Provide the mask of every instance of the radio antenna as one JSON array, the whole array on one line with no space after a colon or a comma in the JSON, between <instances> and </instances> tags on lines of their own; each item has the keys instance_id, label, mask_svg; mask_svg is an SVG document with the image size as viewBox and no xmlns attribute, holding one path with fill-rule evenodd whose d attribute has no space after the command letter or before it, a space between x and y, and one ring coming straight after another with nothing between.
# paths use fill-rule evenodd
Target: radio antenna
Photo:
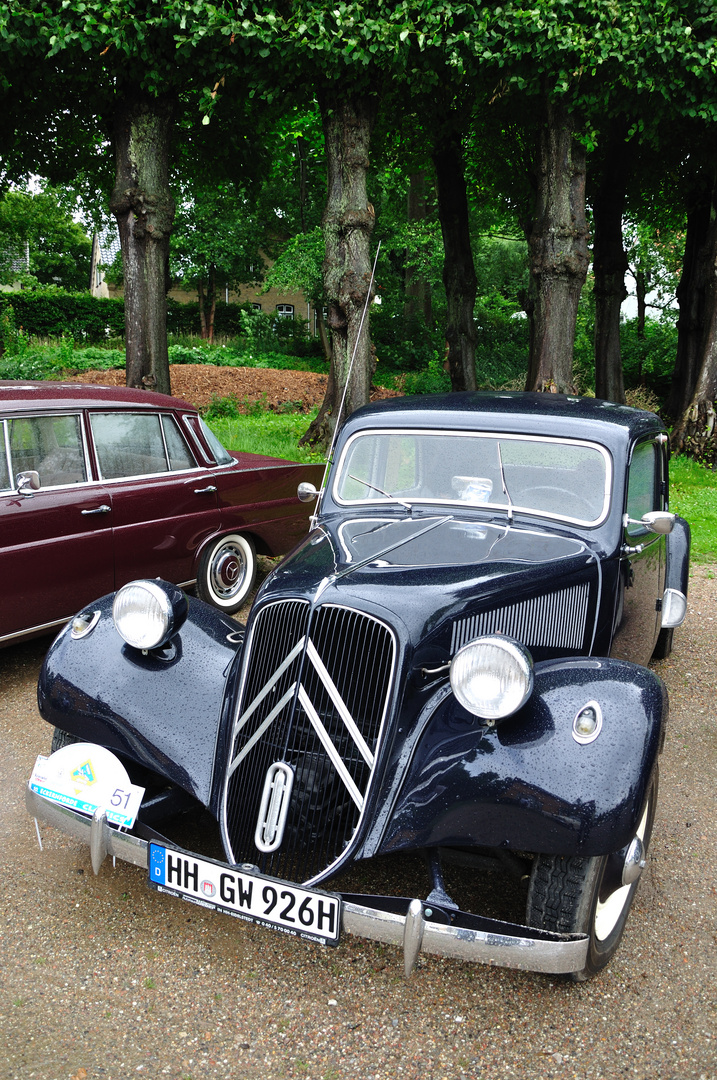
<instances>
[{"instance_id":1,"label":"radio antenna","mask_svg":"<svg viewBox=\"0 0 717 1080\"><path fill-rule=\"evenodd\" d=\"M316 508L318 514L319 504L322 497L327 477L328 470L332 462L332 457L343 411L347 392L363 326L371 298L371 291L374 280L377 263L381 245L381 241L379 241L374 260L366 299L363 309L354 347L349 366L347 377L345 383L329 449Z\"/></svg>"}]
</instances>

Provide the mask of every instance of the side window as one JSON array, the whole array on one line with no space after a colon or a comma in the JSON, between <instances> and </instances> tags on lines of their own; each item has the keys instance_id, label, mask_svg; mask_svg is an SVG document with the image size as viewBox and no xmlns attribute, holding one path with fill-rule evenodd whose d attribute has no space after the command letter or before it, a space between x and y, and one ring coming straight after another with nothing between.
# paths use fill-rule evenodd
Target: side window
<instances>
[{"instance_id":1,"label":"side window","mask_svg":"<svg viewBox=\"0 0 717 1080\"><path fill-rule=\"evenodd\" d=\"M63 416L25 417L7 420L11 463L11 481L15 480L18 473L34 470L39 474L40 484L42 488L83 483L87 478L81 435L80 417L76 415Z\"/></svg>"},{"instance_id":2,"label":"side window","mask_svg":"<svg viewBox=\"0 0 717 1080\"><path fill-rule=\"evenodd\" d=\"M660 461L658 456L660 449L654 442L640 443L635 447L629 472L628 482L627 513L630 518L638 521L646 513L660 508ZM628 524L627 533L632 536L645 534L647 531L643 525Z\"/></svg>"},{"instance_id":3,"label":"side window","mask_svg":"<svg viewBox=\"0 0 717 1080\"><path fill-rule=\"evenodd\" d=\"M170 416L162 415L162 423L165 440L169 457L170 469L176 471L194 468L196 464L180 432L175 419Z\"/></svg>"},{"instance_id":4,"label":"side window","mask_svg":"<svg viewBox=\"0 0 717 1080\"><path fill-rule=\"evenodd\" d=\"M112 479L169 472L159 414L118 413L96 413L91 416L91 425L102 479Z\"/></svg>"}]
</instances>

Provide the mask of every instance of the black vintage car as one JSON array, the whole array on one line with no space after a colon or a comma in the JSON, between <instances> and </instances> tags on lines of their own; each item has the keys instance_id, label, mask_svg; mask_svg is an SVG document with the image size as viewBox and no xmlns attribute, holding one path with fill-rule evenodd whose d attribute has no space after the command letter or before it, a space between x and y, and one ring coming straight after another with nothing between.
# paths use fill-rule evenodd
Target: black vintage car
<instances>
[{"instance_id":1,"label":"black vintage car","mask_svg":"<svg viewBox=\"0 0 717 1080\"><path fill-rule=\"evenodd\" d=\"M546 394L493 393L398 399L361 409L344 424L308 537L265 579L244 631L237 623L161 581L136 581L89 606L56 638L38 685L41 715L56 728L51 758L39 760L26 796L30 813L89 841L95 871L109 853L148 868L150 885L235 915L331 944L343 930L403 946L407 974L422 951L585 979L601 969L617 949L646 857L655 812L660 754L669 713L665 689L647 661L667 654L686 609L690 528L668 511L668 443L662 422L652 414L601 401ZM442 867L454 859L471 867L508 863L528 883L524 926L461 911L446 891ZM426 854L426 893L414 898L329 892L331 880L359 861L402 851ZM154 829L189 802L206 807L219 823L224 859L182 851ZM122 783L145 789L138 817L128 831L111 809L129 798ZM118 764L102 799L90 790L108 759ZM67 757L75 796L57 778ZM315 497L312 485L301 485L300 498Z\"/></svg>"}]
</instances>

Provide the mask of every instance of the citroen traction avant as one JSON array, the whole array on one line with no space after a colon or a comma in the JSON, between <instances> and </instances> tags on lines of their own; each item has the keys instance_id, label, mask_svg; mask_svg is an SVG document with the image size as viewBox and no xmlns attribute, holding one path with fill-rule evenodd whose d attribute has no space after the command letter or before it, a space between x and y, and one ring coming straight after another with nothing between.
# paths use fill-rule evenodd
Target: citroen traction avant
<instances>
[{"instance_id":1,"label":"citroen traction avant","mask_svg":"<svg viewBox=\"0 0 717 1080\"><path fill-rule=\"evenodd\" d=\"M301 484L300 499L318 498L310 532L261 585L245 628L163 581L139 580L84 608L54 642L38 684L40 711L55 730L52 756L39 759L26 793L29 813L89 842L95 871L108 853L147 868L150 886L312 940L336 945L343 931L402 946L407 974L422 951L584 979L603 969L618 946L647 855L656 807L659 761L669 712L664 686L647 662L668 653L686 610L690 528L668 509L668 442L657 416L606 402L547 394L494 393L396 399L359 410L343 425L323 491ZM456 861L476 876L488 867L508 867L523 883L525 918L506 922L461 910L448 892L446 872ZM336 879L373 858L408 852L425 856L426 888L420 896L376 896L331 889ZM185 851L156 830L187 803L206 808L218 822L223 857Z\"/></svg>"}]
</instances>

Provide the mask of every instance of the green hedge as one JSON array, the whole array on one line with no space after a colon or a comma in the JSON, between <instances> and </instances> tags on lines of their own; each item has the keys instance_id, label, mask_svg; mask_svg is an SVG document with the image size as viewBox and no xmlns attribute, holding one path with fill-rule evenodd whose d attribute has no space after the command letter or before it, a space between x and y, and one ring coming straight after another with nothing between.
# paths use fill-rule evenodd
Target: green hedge
<instances>
[{"instance_id":1,"label":"green hedge","mask_svg":"<svg viewBox=\"0 0 717 1080\"><path fill-rule=\"evenodd\" d=\"M122 300L96 298L87 293L73 294L54 289L46 291L22 291L3 294L3 299L13 308L15 327L30 336L60 338L66 335L87 343L104 341L108 336L115 337L124 333L124 304Z\"/></svg>"},{"instance_id":2,"label":"green hedge","mask_svg":"<svg viewBox=\"0 0 717 1080\"><path fill-rule=\"evenodd\" d=\"M0 309L8 306L12 309L15 328L29 337L56 338L69 337L84 344L102 343L109 337L124 336L124 299L98 299L87 293L71 294L58 289L0 293ZM294 319L278 319L273 313L255 311L246 305L218 302L216 308L214 330L217 337L242 338L263 346L300 356L313 354L319 346L307 336L305 321ZM170 298L167 302L167 331L172 336L197 336L201 333L198 302L182 303Z\"/></svg>"}]
</instances>

